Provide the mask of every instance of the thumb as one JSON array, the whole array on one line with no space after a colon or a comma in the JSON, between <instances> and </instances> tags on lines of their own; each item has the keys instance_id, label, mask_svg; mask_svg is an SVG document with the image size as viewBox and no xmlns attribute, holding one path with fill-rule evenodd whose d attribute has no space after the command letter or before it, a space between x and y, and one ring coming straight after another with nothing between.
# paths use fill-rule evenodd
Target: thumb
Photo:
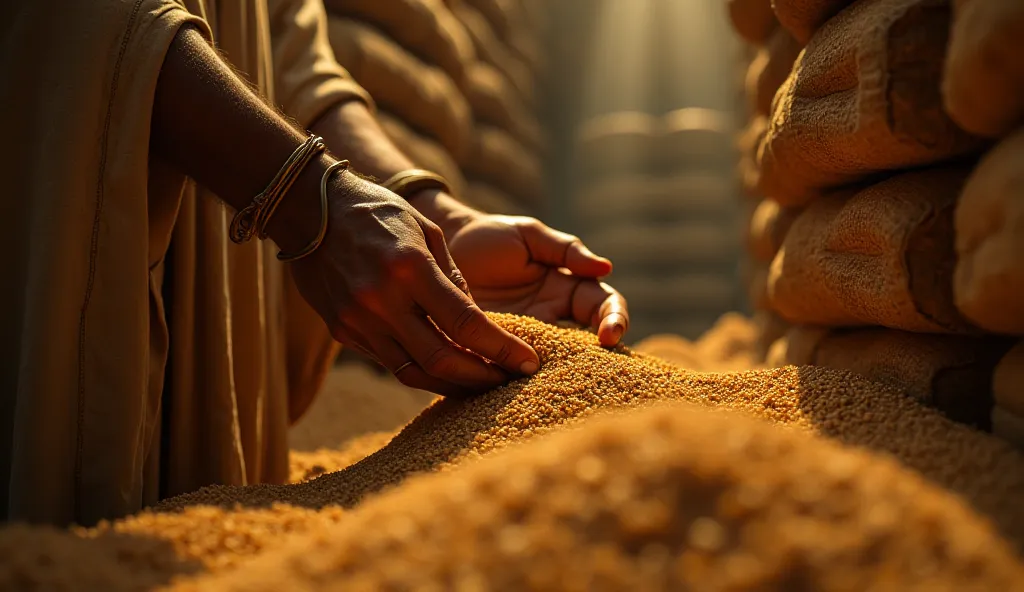
<instances>
[{"instance_id":1,"label":"thumb","mask_svg":"<svg viewBox=\"0 0 1024 592\"><path fill-rule=\"evenodd\" d=\"M520 231L532 259L536 262L550 266L566 268L574 275L589 278L598 278L606 276L612 272L612 262L591 252L578 237L550 228L537 220L521 225Z\"/></svg>"}]
</instances>

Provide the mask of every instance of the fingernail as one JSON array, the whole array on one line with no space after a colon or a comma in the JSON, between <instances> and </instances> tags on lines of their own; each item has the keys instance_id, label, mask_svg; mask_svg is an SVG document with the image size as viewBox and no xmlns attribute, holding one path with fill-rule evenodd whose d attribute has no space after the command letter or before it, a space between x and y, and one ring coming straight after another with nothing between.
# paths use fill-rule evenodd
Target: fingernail
<instances>
[{"instance_id":1,"label":"fingernail","mask_svg":"<svg viewBox=\"0 0 1024 592\"><path fill-rule=\"evenodd\" d=\"M616 343L620 342L626 328L621 324L616 324L613 328L613 334L615 338Z\"/></svg>"},{"instance_id":2,"label":"fingernail","mask_svg":"<svg viewBox=\"0 0 1024 592\"><path fill-rule=\"evenodd\" d=\"M523 374L528 375L533 375L539 370L539 366L536 362L532 361L526 361L521 365L520 369Z\"/></svg>"}]
</instances>

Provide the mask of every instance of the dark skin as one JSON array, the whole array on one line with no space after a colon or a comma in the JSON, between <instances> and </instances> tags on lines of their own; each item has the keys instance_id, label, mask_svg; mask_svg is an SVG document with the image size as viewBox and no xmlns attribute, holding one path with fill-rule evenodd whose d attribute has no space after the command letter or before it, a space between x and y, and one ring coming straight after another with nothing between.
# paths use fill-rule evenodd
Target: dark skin
<instances>
[{"instance_id":1,"label":"dark skin","mask_svg":"<svg viewBox=\"0 0 1024 592\"><path fill-rule=\"evenodd\" d=\"M328 231L324 242L312 255L289 265L300 293L321 316L338 342L359 348L393 371L413 361L396 375L406 385L445 395L466 395L487 390L515 376L534 373L539 367L538 355L529 346L488 319L477 302L491 309L535 315L545 320L568 317L601 325L602 341L617 342L628 323L624 300L595 279L610 272L610 263L586 250L579 241L530 219L488 216L467 208L441 192L424 192L407 201L347 171L330 177ZM152 124L154 152L207 187L238 211L248 205L305 137L251 91L219 57L196 30L185 27L172 42L158 81ZM366 106L352 101L327 111L313 127L331 149L351 160L358 171L381 179L413 166L385 137ZM307 166L267 226L268 235L286 252L301 250L317 233L320 222L319 185L325 170L337 159L328 154ZM469 297L454 261L479 300ZM501 272L500 265L512 265L512 272Z\"/></svg>"}]
</instances>

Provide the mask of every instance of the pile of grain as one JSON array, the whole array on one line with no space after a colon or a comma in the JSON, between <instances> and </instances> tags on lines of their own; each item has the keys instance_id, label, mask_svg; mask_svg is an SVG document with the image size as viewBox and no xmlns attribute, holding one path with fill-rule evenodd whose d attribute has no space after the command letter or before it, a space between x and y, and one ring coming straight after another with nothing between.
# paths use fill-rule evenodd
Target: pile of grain
<instances>
[{"instance_id":1,"label":"pile of grain","mask_svg":"<svg viewBox=\"0 0 1024 592\"><path fill-rule=\"evenodd\" d=\"M592 333L555 327L524 318L500 315L494 318L536 348L544 363L539 373L472 400L436 402L381 449L342 471L288 486L213 487L169 500L154 511L75 534L10 527L0 531L0 584L71 591L83 582L105 590L143 590L176 579L182 589L320 589L325 586L378 590L414 577L424 585L487 584L491 587L583 589L597 577L619 590L636 581L788 589L800 581L822 589L843 589L843 582L894 582L902 589L923 588L941 581L955 588L972 577L984 588L1021 574L1006 542L1024 549L1024 457L1005 443L951 421L891 389L847 373L817 368L783 368L728 374L694 373L625 349L603 350ZM740 340L719 338L714 351L732 352ZM408 476L441 472L413 482ZM671 405L634 414L640 407ZM200 571L214 577L185 578ZM491 453L521 443L521 449Z\"/></svg>"},{"instance_id":2,"label":"pile of grain","mask_svg":"<svg viewBox=\"0 0 1024 592\"><path fill-rule=\"evenodd\" d=\"M679 404L605 418L528 444L448 474L428 476L365 504L337 527L320 530L272 557L261 558L231 573L190 582L179 590L204 591L312 589L398 590L405 589L610 590L714 589L719 590L842 590L861 589L928 590L1000 589L1018 587L1024 572L1015 555L996 533L954 496L930 484L885 457L843 447L801 431L785 430L732 413L703 411Z\"/></svg>"},{"instance_id":3,"label":"pile of grain","mask_svg":"<svg viewBox=\"0 0 1024 592\"><path fill-rule=\"evenodd\" d=\"M536 114L536 86L543 64L534 15L533 0L509 0L498 3L475 1L449 3L442 0L326 0L328 34L337 59L373 97L378 105L385 134L417 165L440 173L450 180L455 196L477 207L503 213L522 208L535 214L543 204L543 181L540 160L547 144ZM502 199L491 199L480 187L482 182L491 193L498 192Z\"/></svg>"},{"instance_id":4,"label":"pile of grain","mask_svg":"<svg viewBox=\"0 0 1024 592\"><path fill-rule=\"evenodd\" d=\"M811 430L844 443L889 453L934 483L958 493L983 514L993 517L1008 535L1024 543L1024 507L1018 503L1024 492L1024 459L1004 443L949 420L895 390L847 373L812 367L793 367L728 374L694 373L623 349L603 350L592 333L558 328L525 318L497 315L496 320L534 346L544 363L539 373L468 401L441 400L422 413L382 449L345 470L292 486L209 487L162 503L161 510L172 511L194 505L249 506L264 507L281 500L302 507L354 506L367 496L400 483L412 474L440 470L593 415L598 410L642 405L654 401L681 400L710 407L734 409L784 425Z\"/></svg>"},{"instance_id":5,"label":"pile of grain","mask_svg":"<svg viewBox=\"0 0 1024 592\"><path fill-rule=\"evenodd\" d=\"M755 264L749 276L753 300L760 304L766 343L775 338L766 357L771 364L817 364L851 370L898 388L960 420L988 430L992 423L995 366L1014 342L1005 336L1024 336L1024 302L1018 296L1024 285L1024 176L1024 138L1011 136L974 164L991 142L975 134L1010 135L1024 99L1024 59L1011 56L1007 32L1024 21L1024 13L1014 1L986 3L943 0L765 0L732 5L733 16L746 25L738 31L749 39L749 22L763 19L764 5L772 6L780 26L751 65L748 81L755 119L745 137L743 174L749 189L772 198L752 208L748 245ZM1001 404L1003 426L1021 418ZM982 55L1005 56L983 67ZM790 63L788 77L780 76L783 61ZM992 68L1001 69L998 82Z\"/></svg>"}]
</instances>

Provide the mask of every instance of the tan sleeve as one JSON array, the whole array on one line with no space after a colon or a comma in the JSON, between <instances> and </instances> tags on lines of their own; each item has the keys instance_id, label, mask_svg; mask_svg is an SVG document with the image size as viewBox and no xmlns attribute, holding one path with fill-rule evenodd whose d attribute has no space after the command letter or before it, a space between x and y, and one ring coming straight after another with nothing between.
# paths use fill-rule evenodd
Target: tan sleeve
<instances>
[{"instance_id":1,"label":"tan sleeve","mask_svg":"<svg viewBox=\"0 0 1024 592\"><path fill-rule=\"evenodd\" d=\"M372 109L376 109L372 97L337 63L327 36L326 13L322 0L268 0L275 78L275 91L276 101L286 113L304 127L309 127L329 106L352 100L362 100Z\"/></svg>"}]
</instances>

